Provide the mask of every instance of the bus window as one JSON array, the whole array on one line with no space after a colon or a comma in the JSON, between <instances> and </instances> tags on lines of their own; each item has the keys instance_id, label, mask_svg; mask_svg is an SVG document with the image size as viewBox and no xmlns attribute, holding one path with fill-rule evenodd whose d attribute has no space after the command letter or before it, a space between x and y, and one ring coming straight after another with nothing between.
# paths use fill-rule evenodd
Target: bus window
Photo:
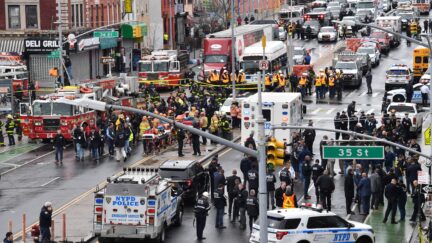
<instances>
[{"instance_id":1,"label":"bus window","mask_svg":"<svg viewBox=\"0 0 432 243\"><path fill-rule=\"evenodd\" d=\"M429 57L425 56L424 58L423 56L423 63L428 63Z\"/></svg>"},{"instance_id":2,"label":"bus window","mask_svg":"<svg viewBox=\"0 0 432 243\"><path fill-rule=\"evenodd\" d=\"M262 112L264 119L268 122L272 121L271 120L271 110L264 110L263 108Z\"/></svg>"},{"instance_id":3,"label":"bus window","mask_svg":"<svg viewBox=\"0 0 432 243\"><path fill-rule=\"evenodd\" d=\"M423 62L421 60L423 59L420 57L415 57L415 63L421 64Z\"/></svg>"}]
</instances>

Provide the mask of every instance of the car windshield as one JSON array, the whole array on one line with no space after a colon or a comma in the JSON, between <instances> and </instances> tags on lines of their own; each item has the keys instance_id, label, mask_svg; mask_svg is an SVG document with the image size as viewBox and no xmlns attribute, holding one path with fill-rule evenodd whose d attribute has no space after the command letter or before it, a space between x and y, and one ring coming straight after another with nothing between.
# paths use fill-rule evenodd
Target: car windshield
<instances>
[{"instance_id":1,"label":"car windshield","mask_svg":"<svg viewBox=\"0 0 432 243\"><path fill-rule=\"evenodd\" d=\"M357 69L357 65L356 67L355 63L351 62L337 62L335 66L336 69Z\"/></svg>"},{"instance_id":2,"label":"car windshield","mask_svg":"<svg viewBox=\"0 0 432 243\"><path fill-rule=\"evenodd\" d=\"M403 13L399 13L399 17L400 16L404 19L409 19L409 20L413 18L413 13L405 13L401 12Z\"/></svg>"},{"instance_id":3,"label":"car windshield","mask_svg":"<svg viewBox=\"0 0 432 243\"><path fill-rule=\"evenodd\" d=\"M165 70L165 72L169 71L169 63L168 61L164 61L162 62L155 62L153 63L154 71L155 72L162 72L160 71L164 72Z\"/></svg>"},{"instance_id":4,"label":"car windshield","mask_svg":"<svg viewBox=\"0 0 432 243\"><path fill-rule=\"evenodd\" d=\"M357 9L363 9L370 8L368 9L373 8L374 8L374 3L372 2L359 2L357 5Z\"/></svg>"},{"instance_id":5,"label":"car windshield","mask_svg":"<svg viewBox=\"0 0 432 243\"><path fill-rule=\"evenodd\" d=\"M139 65L139 71L142 72L152 72L152 66L151 62L140 62Z\"/></svg>"},{"instance_id":6,"label":"car windshield","mask_svg":"<svg viewBox=\"0 0 432 243\"><path fill-rule=\"evenodd\" d=\"M409 71L404 69L398 69L394 70L389 70L386 72L388 76L389 75L409 75Z\"/></svg>"},{"instance_id":7,"label":"car windshield","mask_svg":"<svg viewBox=\"0 0 432 243\"><path fill-rule=\"evenodd\" d=\"M51 103L49 102L34 102L33 107L33 114L36 116L47 115L51 115Z\"/></svg>"},{"instance_id":8,"label":"car windshield","mask_svg":"<svg viewBox=\"0 0 432 243\"><path fill-rule=\"evenodd\" d=\"M226 55L206 55L204 61L204 63L226 63L228 58Z\"/></svg>"},{"instance_id":9,"label":"car windshield","mask_svg":"<svg viewBox=\"0 0 432 243\"><path fill-rule=\"evenodd\" d=\"M396 105L391 105L388 107L388 111L393 111L399 113L415 113L415 110L413 106Z\"/></svg>"},{"instance_id":10,"label":"car windshield","mask_svg":"<svg viewBox=\"0 0 432 243\"><path fill-rule=\"evenodd\" d=\"M359 53L371 54L375 54L375 52L373 48L360 48L356 51Z\"/></svg>"},{"instance_id":11,"label":"car windshield","mask_svg":"<svg viewBox=\"0 0 432 243\"><path fill-rule=\"evenodd\" d=\"M54 102L53 105L53 110L52 115L63 116L69 116L73 115L73 106L68 104Z\"/></svg>"},{"instance_id":12,"label":"car windshield","mask_svg":"<svg viewBox=\"0 0 432 243\"><path fill-rule=\"evenodd\" d=\"M335 32L335 29L332 27L323 27L319 30L322 32Z\"/></svg>"}]
</instances>

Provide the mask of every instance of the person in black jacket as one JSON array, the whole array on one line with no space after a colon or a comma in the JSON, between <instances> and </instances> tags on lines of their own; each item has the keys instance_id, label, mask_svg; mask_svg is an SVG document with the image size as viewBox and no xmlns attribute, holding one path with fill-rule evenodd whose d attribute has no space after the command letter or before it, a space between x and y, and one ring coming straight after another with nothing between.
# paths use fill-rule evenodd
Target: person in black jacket
<instances>
[{"instance_id":1,"label":"person in black jacket","mask_svg":"<svg viewBox=\"0 0 432 243\"><path fill-rule=\"evenodd\" d=\"M304 197L306 200L311 199L311 197L308 193L309 188L311 179L312 172L312 168L310 164L310 160L311 160L310 156L306 156L302 167L302 171L304 180Z\"/></svg>"},{"instance_id":2,"label":"person in black jacket","mask_svg":"<svg viewBox=\"0 0 432 243\"><path fill-rule=\"evenodd\" d=\"M119 126L115 133L115 139L114 143L116 151L116 158L117 162L120 162L120 156L122 156L124 160L125 163L127 158L126 152L124 149L126 139L128 139L126 136L123 126Z\"/></svg>"},{"instance_id":3,"label":"person in black jacket","mask_svg":"<svg viewBox=\"0 0 432 243\"><path fill-rule=\"evenodd\" d=\"M282 181L280 185L280 187L275 190L275 197L276 207L281 208L283 207L283 202L284 198L283 195L285 192L287 184L285 184L287 183Z\"/></svg>"},{"instance_id":4,"label":"person in black jacket","mask_svg":"<svg viewBox=\"0 0 432 243\"><path fill-rule=\"evenodd\" d=\"M99 132L93 127L92 126L91 131L89 137L89 147L91 151L92 157L94 161L98 161L99 159L99 149L100 143L101 138Z\"/></svg>"},{"instance_id":5,"label":"person in black jacket","mask_svg":"<svg viewBox=\"0 0 432 243\"><path fill-rule=\"evenodd\" d=\"M280 170L279 174L279 178L281 182L285 182L286 185L291 185L292 183L292 176L296 176L290 174L290 165L289 163L285 163L285 167Z\"/></svg>"},{"instance_id":6,"label":"person in black jacket","mask_svg":"<svg viewBox=\"0 0 432 243\"><path fill-rule=\"evenodd\" d=\"M76 140L77 159L77 160L82 161L84 160L84 151L86 144L86 140L83 127L78 127L80 128L75 129L74 136Z\"/></svg>"},{"instance_id":7,"label":"person in black jacket","mask_svg":"<svg viewBox=\"0 0 432 243\"><path fill-rule=\"evenodd\" d=\"M252 157L244 157L240 162L240 170L242 171L243 175L243 180L245 185L246 185L248 178L247 174L248 172L251 168L252 161L251 160Z\"/></svg>"},{"instance_id":8,"label":"person in black jacket","mask_svg":"<svg viewBox=\"0 0 432 243\"><path fill-rule=\"evenodd\" d=\"M324 174L317 179L316 185L318 186L320 193L321 205L322 203L323 208L327 210L327 211L331 211L331 195L335 189L335 185L333 180L329 175L329 174L328 170L325 170Z\"/></svg>"},{"instance_id":9,"label":"person in black jacket","mask_svg":"<svg viewBox=\"0 0 432 243\"><path fill-rule=\"evenodd\" d=\"M320 162L317 158L315 161L315 163L312 167L312 179L314 183L315 189L315 193L317 201L318 204L320 201L319 193L319 189L316 184L318 178L322 175L324 171L324 166L323 168L320 164Z\"/></svg>"},{"instance_id":10,"label":"person in black jacket","mask_svg":"<svg viewBox=\"0 0 432 243\"><path fill-rule=\"evenodd\" d=\"M248 174L248 179L249 191L253 189L256 191L258 191L259 180L258 177L258 171L255 164L253 164L251 169L249 170L247 174Z\"/></svg>"},{"instance_id":11,"label":"person in black jacket","mask_svg":"<svg viewBox=\"0 0 432 243\"><path fill-rule=\"evenodd\" d=\"M47 242L51 242L51 234L50 230L52 219L52 211L53 211L51 202L45 202L45 203L41 210L39 220L39 225L41 233L41 242L43 243Z\"/></svg>"},{"instance_id":12,"label":"person in black jacket","mask_svg":"<svg viewBox=\"0 0 432 243\"><path fill-rule=\"evenodd\" d=\"M246 227L246 201L248 196L248 192L243 184L239 184L239 190L236 199L236 203L239 209L240 217L240 229L244 230ZM232 222L235 222L236 218L235 219L234 217Z\"/></svg>"},{"instance_id":13,"label":"person in black jacket","mask_svg":"<svg viewBox=\"0 0 432 243\"><path fill-rule=\"evenodd\" d=\"M214 156L211 161L208 167L208 171L210 176L210 179L211 199L213 199L214 190L216 187L214 179L214 173L218 171L220 167L220 165L218 162L218 157Z\"/></svg>"},{"instance_id":14,"label":"person in black jacket","mask_svg":"<svg viewBox=\"0 0 432 243\"><path fill-rule=\"evenodd\" d=\"M411 221L415 222L419 213L419 209L420 211L420 220L425 222L426 218L422 209L421 206L425 201L425 198L423 194L420 192L421 188L419 187L418 182L416 179L414 182L413 180L413 192L411 196L413 203L414 206L414 210L410 220Z\"/></svg>"},{"instance_id":15,"label":"person in black jacket","mask_svg":"<svg viewBox=\"0 0 432 243\"><path fill-rule=\"evenodd\" d=\"M194 208L194 212L196 221L196 227L197 239L199 240L203 240L207 238L203 237L203 232L205 227L206 221L207 216L210 209L210 205L208 199L208 192L203 192L202 197L198 198L196 204Z\"/></svg>"},{"instance_id":16,"label":"person in black jacket","mask_svg":"<svg viewBox=\"0 0 432 243\"><path fill-rule=\"evenodd\" d=\"M192 139L193 155L197 156L195 155L201 156L200 145L200 136L198 134L192 133L191 138L192 136ZM199 123L195 122L193 126L197 129L201 129L199 127Z\"/></svg>"},{"instance_id":17,"label":"person in black jacket","mask_svg":"<svg viewBox=\"0 0 432 243\"><path fill-rule=\"evenodd\" d=\"M397 188L397 179L392 179L390 183L386 185L385 190L385 197L387 198L388 202L388 203L384 218L383 223L386 223L389 215L391 211L391 223L393 224L397 224L396 220L395 222L395 217L397 209L397 195L398 197Z\"/></svg>"},{"instance_id":18,"label":"person in black jacket","mask_svg":"<svg viewBox=\"0 0 432 243\"><path fill-rule=\"evenodd\" d=\"M314 129L305 129L304 133L303 133L305 141L305 143L310 152L313 153L313 145L315 138L316 134ZM308 126L312 127L313 125L312 119L311 121L310 119Z\"/></svg>"},{"instance_id":19,"label":"person in black jacket","mask_svg":"<svg viewBox=\"0 0 432 243\"><path fill-rule=\"evenodd\" d=\"M232 175L226 178L227 191L228 195L228 209L229 217L231 218L233 206L234 199L236 196L236 190L241 182L241 178L237 176L237 170L233 168Z\"/></svg>"},{"instance_id":20,"label":"person in black jacket","mask_svg":"<svg viewBox=\"0 0 432 243\"><path fill-rule=\"evenodd\" d=\"M63 157L63 152L65 145L65 139L61 132L60 128L58 131L57 129L57 133L54 139L55 157L55 162L58 163L58 162L62 163Z\"/></svg>"},{"instance_id":21,"label":"person in black jacket","mask_svg":"<svg viewBox=\"0 0 432 243\"><path fill-rule=\"evenodd\" d=\"M250 190L249 196L246 201L246 208L249 218L249 224L250 232L252 232L252 226L255 220L257 220L259 213L259 204L258 199L257 199L255 190L251 189L253 190Z\"/></svg>"},{"instance_id":22,"label":"person in black jacket","mask_svg":"<svg viewBox=\"0 0 432 243\"><path fill-rule=\"evenodd\" d=\"M222 184L220 184L214 194L214 205L216 209L216 223L215 227L221 229L226 228L223 224L223 219L225 206L227 205L226 203L226 199L224 195L224 185Z\"/></svg>"},{"instance_id":23,"label":"person in black jacket","mask_svg":"<svg viewBox=\"0 0 432 243\"><path fill-rule=\"evenodd\" d=\"M354 187L354 173L352 169L350 167L347 172L347 176L345 176L344 181L344 190L346 202L346 210L347 214L355 214L355 213L351 211L351 207L354 197L355 188Z\"/></svg>"},{"instance_id":24,"label":"person in black jacket","mask_svg":"<svg viewBox=\"0 0 432 243\"><path fill-rule=\"evenodd\" d=\"M183 142L185 138L185 133L183 129L178 129L177 134L178 150L178 156L180 157L184 157L183 150Z\"/></svg>"},{"instance_id":25,"label":"person in black jacket","mask_svg":"<svg viewBox=\"0 0 432 243\"><path fill-rule=\"evenodd\" d=\"M268 165L267 170L266 176L267 196L267 209L272 208L270 209L275 209L275 190L276 176L274 175L274 171L273 167L269 167Z\"/></svg>"}]
</instances>

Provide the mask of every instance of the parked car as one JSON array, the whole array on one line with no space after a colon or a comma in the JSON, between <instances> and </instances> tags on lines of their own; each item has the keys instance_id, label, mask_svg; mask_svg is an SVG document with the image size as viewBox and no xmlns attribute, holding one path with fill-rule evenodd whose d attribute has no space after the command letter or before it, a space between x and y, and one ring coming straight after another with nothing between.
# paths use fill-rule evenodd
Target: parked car
<instances>
[{"instance_id":1,"label":"parked car","mask_svg":"<svg viewBox=\"0 0 432 243\"><path fill-rule=\"evenodd\" d=\"M324 26L326 27L321 27L319 31L318 36L317 38L318 42L326 42L324 41L333 42L337 42L338 38L337 32L334 27L330 26Z\"/></svg>"},{"instance_id":2,"label":"parked car","mask_svg":"<svg viewBox=\"0 0 432 243\"><path fill-rule=\"evenodd\" d=\"M374 46L370 45L365 45L367 46L362 46L357 49L357 53L359 53L368 54L371 60L372 66L375 67L379 65L380 61L380 53L378 49Z\"/></svg>"}]
</instances>

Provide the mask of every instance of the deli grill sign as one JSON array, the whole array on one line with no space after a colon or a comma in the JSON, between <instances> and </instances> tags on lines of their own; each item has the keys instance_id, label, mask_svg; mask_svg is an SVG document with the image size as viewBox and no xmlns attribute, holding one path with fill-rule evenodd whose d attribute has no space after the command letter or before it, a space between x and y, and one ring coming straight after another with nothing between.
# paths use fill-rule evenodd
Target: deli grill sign
<instances>
[{"instance_id":1,"label":"deli grill sign","mask_svg":"<svg viewBox=\"0 0 432 243\"><path fill-rule=\"evenodd\" d=\"M59 44L58 40L54 39L25 39L24 44L24 48L26 53L29 54L47 54L54 50L58 50L59 48Z\"/></svg>"}]
</instances>

